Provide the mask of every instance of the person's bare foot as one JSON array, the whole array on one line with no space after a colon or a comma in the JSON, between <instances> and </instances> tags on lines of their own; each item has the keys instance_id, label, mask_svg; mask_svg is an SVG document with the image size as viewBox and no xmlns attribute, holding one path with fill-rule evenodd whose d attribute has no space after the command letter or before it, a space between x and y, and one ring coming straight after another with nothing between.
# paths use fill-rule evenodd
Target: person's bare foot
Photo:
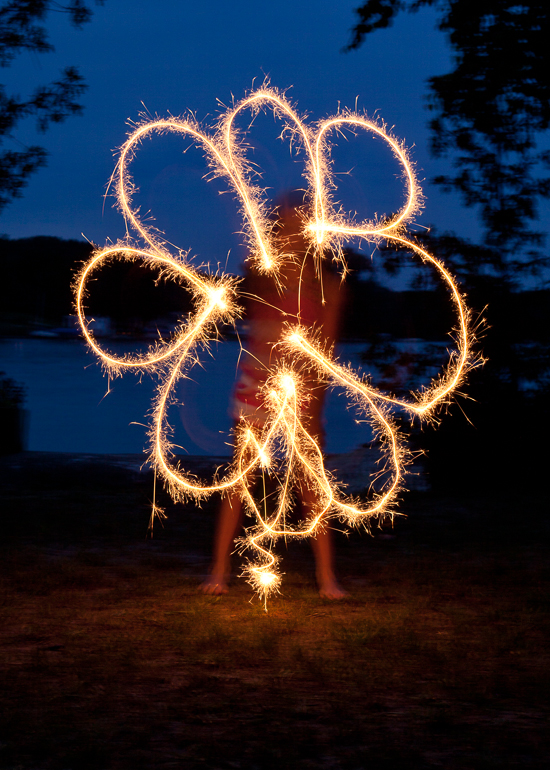
<instances>
[{"instance_id":1,"label":"person's bare foot","mask_svg":"<svg viewBox=\"0 0 550 770\"><path fill-rule=\"evenodd\" d=\"M319 583L319 595L323 598L333 600L339 600L344 599L350 595L341 586L336 579L328 579L330 580L323 581Z\"/></svg>"},{"instance_id":2,"label":"person's bare foot","mask_svg":"<svg viewBox=\"0 0 550 770\"><path fill-rule=\"evenodd\" d=\"M202 593L217 596L228 593L228 583L225 576L219 576L211 574L204 582L200 584L199 589Z\"/></svg>"}]
</instances>

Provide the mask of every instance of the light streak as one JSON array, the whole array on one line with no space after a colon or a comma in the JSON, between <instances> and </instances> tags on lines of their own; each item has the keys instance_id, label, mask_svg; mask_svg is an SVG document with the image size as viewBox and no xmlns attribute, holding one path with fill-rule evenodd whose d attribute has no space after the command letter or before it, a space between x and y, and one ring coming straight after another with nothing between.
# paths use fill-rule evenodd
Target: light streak
<instances>
[{"instance_id":1,"label":"light streak","mask_svg":"<svg viewBox=\"0 0 550 770\"><path fill-rule=\"evenodd\" d=\"M443 264L406 234L405 227L422 204L422 194L404 145L391 135L383 124L347 111L312 126L303 121L289 100L277 90L263 86L226 112L209 133L191 119L158 119L138 125L123 146L113 178L118 205L128 225L149 247L140 249L130 240L97 251L79 274L76 284L77 311L84 336L111 376L132 369L159 373L160 381L150 429L151 463L167 484L174 500L203 499L215 493L238 494L255 521L240 544L256 553L246 570L249 581L264 599L281 584L272 544L279 538L310 536L334 518L352 525L363 523L368 530L372 521L393 516L410 456L390 411L392 407L424 420L434 416L436 409L447 402L470 368L475 365L468 310L456 282ZM198 360L198 349L216 336L220 323L234 323L241 315L238 278L201 275L182 253L174 257L158 232L144 225L132 203L134 184L128 168L143 138L153 133L175 132L203 147L209 168L226 182L241 209L252 267L276 280L288 256L277 239L264 191L258 186L245 154L244 136L235 127L236 118L246 109L254 113L269 108L281 120L292 141L302 147L310 217L302 224L309 254L316 262L321 290L323 255L330 249L346 272L343 244L355 239L377 243L383 240L405 247L431 267L447 286L456 315L456 351L451 354L446 368L431 385L403 400L381 391L359 377L352 368L336 360L311 329L288 325L274 345L284 353L284 364L273 365L262 391L267 420L261 427L243 418L236 427L234 461L224 477L200 481L174 463L167 412L177 382ZM85 312L86 289L93 272L112 259L141 260L188 287L195 303L194 315L167 341L159 341L144 354L117 357L104 350L93 337ZM348 497L326 468L319 443L305 428L303 403L307 400L303 372L346 391L360 414L369 420L379 438L389 477L380 490L371 493L366 502ZM386 142L402 169L406 199L401 209L388 221L357 222L334 205L332 198L331 147L329 136L346 130L371 132ZM315 492L317 503L303 524L291 527L287 520L293 494L304 485ZM256 477L267 473L279 484L273 511L258 503L252 491Z\"/></svg>"}]
</instances>

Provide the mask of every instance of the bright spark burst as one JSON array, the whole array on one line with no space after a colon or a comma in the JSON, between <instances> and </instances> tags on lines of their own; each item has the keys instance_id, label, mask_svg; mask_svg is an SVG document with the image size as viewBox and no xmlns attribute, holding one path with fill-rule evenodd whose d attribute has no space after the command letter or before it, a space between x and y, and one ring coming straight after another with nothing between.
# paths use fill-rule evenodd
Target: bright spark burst
<instances>
[{"instance_id":1,"label":"bright spark burst","mask_svg":"<svg viewBox=\"0 0 550 770\"><path fill-rule=\"evenodd\" d=\"M409 455L390 411L392 406L426 421L448 399L475 363L468 311L456 283L443 263L406 235L405 227L420 207L422 195L405 147L381 124L359 114L346 111L312 126L307 124L284 95L270 87L262 87L225 112L210 134L192 119L159 119L139 125L124 144L113 176L119 207L127 223L148 246L141 249L128 240L95 252L82 270L76 282L77 310L84 337L112 376L129 369L159 373L161 377L150 430L152 464L168 486L175 501L191 498L198 501L218 492L239 494L255 521L241 544L256 554L246 570L248 580L264 599L279 586L281 581L272 547L278 538L311 536L332 517L349 524L364 523L368 530L372 521L393 515ZM227 182L240 206L253 269L276 278L286 257L278 252L264 190L253 183L254 173L246 158L244 136L234 127L237 116L247 109L253 114L268 108L283 122L287 135L304 150L310 219L304 222L303 234L320 275L323 255L330 249L346 271L342 248L345 243L355 239L378 243L383 239L407 248L432 268L447 287L456 315L456 346L445 369L429 388L414 393L406 400L378 390L333 357L311 329L289 325L275 345L285 353L285 368L274 366L262 390L268 421L260 428L242 418L235 431L234 462L224 477L201 482L174 463L166 412L177 382L197 361L198 346L216 337L218 324L233 323L242 315L238 302L238 279L205 275L198 272L181 253L174 257L156 231L143 225L132 203L133 183L128 168L143 139L150 134L172 132L191 139L204 150L210 169ZM168 341L161 341L141 355L116 357L102 349L93 336L84 308L88 282L98 267L119 258L144 261L188 287L194 297L195 313ZM375 430L391 476L380 491L372 493L367 502L347 497L326 469L321 448L303 425L304 369L317 374L319 380L344 389ZM331 172L331 138L345 130L371 132L385 141L401 167L406 193L404 207L389 220L358 222L335 206L330 192L335 189ZM304 485L316 492L317 505L303 524L293 527L286 522L294 490ZM252 494L256 475L269 472L279 481L274 511L263 510Z\"/></svg>"}]
</instances>

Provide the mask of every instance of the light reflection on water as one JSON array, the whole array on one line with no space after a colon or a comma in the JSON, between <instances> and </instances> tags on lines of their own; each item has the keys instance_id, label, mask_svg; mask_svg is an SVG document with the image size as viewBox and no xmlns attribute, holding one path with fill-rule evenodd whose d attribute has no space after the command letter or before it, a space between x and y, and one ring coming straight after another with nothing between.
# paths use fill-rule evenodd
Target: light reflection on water
<instances>
[{"instance_id":1,"label":"light reflection on water","mask_svg":"<svg viewBox=\"0 0 550 770\"><path fill-rule=\"evenodd\" d=\"M80 340L38 339L0 339L0 370L27 387L27 408L30 412L28 450L41 451L110 454L140 453L147 449L146 425L154 396L156 380L147 375L138 375L127 372L109 383L96 359ZM175 428L173 443L191 455L230 455L231 425L229 407L239 353L239 343L232 341L212 345L212 357L205 351L201 356L202 367L195 366L181 385L178 394L179 405L171 406L169 417ZM349 401L337 391L329 393L325 410L326 430L326 451L330 453L347 452L372 439L368 425L358 425L356 415L347 409ZM345 343L338 349L342 359L358 366L360 353L367 343ZM130 349L130 343L108 342L109 349L119 355ZM133 351L144 346L132 344Z\"/></svg>"}]
</instances>

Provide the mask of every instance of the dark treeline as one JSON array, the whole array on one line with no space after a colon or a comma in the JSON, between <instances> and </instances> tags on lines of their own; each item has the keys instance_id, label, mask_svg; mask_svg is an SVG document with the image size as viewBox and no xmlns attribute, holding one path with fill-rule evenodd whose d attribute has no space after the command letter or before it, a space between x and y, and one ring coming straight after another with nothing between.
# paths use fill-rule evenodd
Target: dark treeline
<instances>
[{"instance_id":1,"label":"dark treeline","mask_svg":"<svg viewBox=\"0 0 550 770\"><path fill-rule=\"evenodd\" d=\"M61 77L52 82L35 86L33 93L22 100L19 93L10 92L0 83L0 211L15 198L21 197L21 192L28 182L29 177L46 164L48 153L45 148L37 145L27 146L16 138L21 122L34 117L38 131L44 132L53 124L57 124L72 116L81 114L84 106L77 101L87 87L76 66L66 66L60 73ZM0 7L0 67L7 68L24 52L35 55L50 53L55 50L49 38L49 32L44 23L50 13L67 15L72 25L77 28L90 21L94 11L82 0L68 0L64 4L54 3L52 8L45 0L11 0ZM3 147L8 139L8 148Z\"/></svg>"},{"instance_id":2,"label":"dark treeline","mask_svg":"<svg viewBox=\"0 0 550 770\"><path fill-rule=\"evenodd\" d=\"M78 271L94 249L86 242L42 236L32 238L12 240L0 237L0 327L4 333L24 332L36 325L60 326L64 316L74 313L74 293L72 287ZM343 338L371 339L379 335L389 335L396 338L419 338L429 340L445 340L456 323L446 289L394 291L379 284L372 277L362 281L360 273L352 273L347 288L348 293L342 331ZM123 330L129 323L134 327L178 313L185 315L193 310L191 299L185 288L171 280L158 279L158 273L139 262L113 262L98 271L90 285L89 311L92 316L108 316ZM514 320L515 341L547 341L550 337L550 327L547 322L550 290L539 290L484 297L492 323L501 316Z\"/></svg>"},{"instance_id":3,"label":"dark treeline","mask_svg":"<svg viewBox=\"0 0 550 770\"><path fill-rule=\"evenodd\" d=\"M547 454L540 449L550 426L550 325L548 321L550 290L511 291L500 281L494 281L469 294L470 304L488 320L481 327L479 348L489 361L470 374L469 381L448 408L450 415L442 415L439 431L430 426L413 429L413 444L428 450L428 468L433 486L451 490L459 485L464 489L495 488L504 482L512 488L528 490L545 482ZM366 271L358 270L350 275L341 337L365 341L365 369L372 362L378 373L376 385L404 395L417 377L426 382L447 358L444 346L433 344L444 340L452 348L452 331L456 321L446 289L393 291L379 284ZM15 240L0 238L0 331L4 336L28 333L38 327L61 325L63 317L75 311L72 286L76 275L93 250L89 243L46 237ZM139 333L147 324L166 317L172 321L193 311L190 293L173 281L158 280L159 274L137 262L114 261L99 271L90 285L89 316L110 316L116 331ZM394 341L406 339L425 339L426 343L398 346ZM404 424L405 434L410 435L410 425Z\"/></svg>"},{"instance_id":4,"label":"dark treeline","mask_svg":"<svg viewBox=\"0 0 550 770\"><path fill-rule=\"evenodd\" d=\"M53 237L38 236L33 238L11 240L6 237L0 238L0 264L1 268L0 293L0 311L3 324L10 322L15 325L26 325L33 322L54 324L59 323L64 315L70 313L73 301L71 288L72 276L79 265L89 257L92 248L88 243L74 240L64 240Z\"/></svg>"},{"instance_id":5,"label":"dark treeline","mask_svg":"<svg viewBox=\"0 0 550 770\"><path fill-rule=\"evenodd\" d=\"M94 250L93 246L83 241L65 240L54 237L39 236L31 238L12 240L0 237L0 266L2 278L0 285L0 319L5 333L15 331L19 327L21 331L36 325L60 326L64 317L75 312L74 282L77 275ZM154 319L165 317L172 312L187 312L192 309L188 294L173 282L161 282L156 286L159 275L138 262L113 262L95 272L90 284L89 311L92 316L108 316L118 325L125 327L129 322L143 324Z\"/></svg>"}]
</instances>

